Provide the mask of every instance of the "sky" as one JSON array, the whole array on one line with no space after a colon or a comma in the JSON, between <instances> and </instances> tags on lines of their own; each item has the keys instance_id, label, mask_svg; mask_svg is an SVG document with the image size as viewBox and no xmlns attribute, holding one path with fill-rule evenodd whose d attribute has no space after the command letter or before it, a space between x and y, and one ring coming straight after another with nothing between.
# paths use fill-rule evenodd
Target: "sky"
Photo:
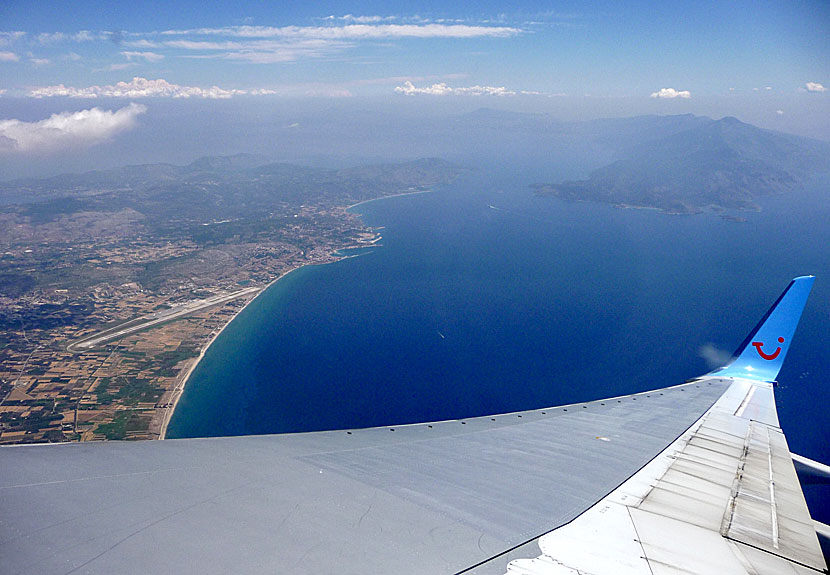
<instances>
[{"instance_id":1,"label":"sky","mask_svg":"<svg viewBox=\"0 0 830 575\"><path fill-rule=\"evenodd\" d=\"M220 108L225 116L258 115L263 110L315 107L325 100L346 110L396 107L435 111L484 107L546 113L563 120L654 114L698 114L716 118L728 115L771 129L830 141L830 3L822 1L738 2L496 2L334 2L288 3L178 1L121 3L117 2L5 0L0 7L0 180L61 163L61 157L115 141L160 120L165 101L174 101L181 117L191 117L194 136L205 133L205 124L215 124L214 137L238 124L221 125L200 113L200 101L229 102ZM164 141L142 146L163 155Z\"/></svg>"}]
</instances>

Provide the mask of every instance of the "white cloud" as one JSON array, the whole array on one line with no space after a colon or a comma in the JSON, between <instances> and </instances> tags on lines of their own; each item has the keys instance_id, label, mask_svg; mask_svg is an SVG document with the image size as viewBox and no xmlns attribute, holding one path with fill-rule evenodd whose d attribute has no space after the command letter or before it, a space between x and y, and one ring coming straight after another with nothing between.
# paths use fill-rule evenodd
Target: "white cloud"
<instances>
[{"instance_id":1,"label":"white cloud","mask_svg":"<svg viewBox=\"0 0 830 575\"><path fill-rule=\"evenodd\" d=\"M30 62L36 66L40 66L47 65L51 63L51 60L50 60L46 58L38 58L32 57L31 59L30 57Z\"/></svg>"},{"instance_id":2,"label":"white cloud","mask_svg":"<svg viewBox=\"0 0 830 575\"><path fill-rule=\"evenodd\" d=\"M137 66L138 64L134 62L128 62L124 63L117 63L111 64L102 68L98 68L93 70L94 72L109 71L121 71Z\"/></svg>"},{"instance_id":3,"label":"white cloud","mask_svg":"<svg viewBox=\"0 0 830 575\"><path fill-rule=\"evenodd\" d=\"M227 90L214 86L206 88L179 85L170 83L163 79L149 80L145 78L135 77L129 82L119 82L115 85L95 86L84 88L67 87L62 84L52 86L30 89L29 96L39 98L61 96L75 98L95 98L99 97L122 98L166 97L179 98L199 97L213 99L224 99L246 92L241 90Z\"/></svg>"},{"instance_id":4,"label":"white cloud","mask_svg":"<svg viewBox=\"0 0 830 575\"><path fill-rule=\"evenodd\" d=\"M257 26L238 26L219 28L206 28L186 30L169 30L161 33L165 35L183 36L206 35L249 38L267 38L344 40L400 38L404 37L427 38L439 38L509 37L521 33L520 28L501 26L486 26L455 24L349 24L341 26L291 26L279 27Z\"/></svg>"},{"instance_id":5,"label":"white cloud","mask_svg":"<svg viewBox=\"0 0 830 575\"><path fill-rule=\"evenodd\" d=\"M415 87L412 82L407 80L402 86L395 87L395 92L409 96L416 95L434 95L438 96L453 95L470 95L477 96L481 95L494 96L513 96L518 93L503 87L481 86L477 85L469 87L452 88L445 83L437 83L427 87L419 88Z\"/></svg>"},{"instance_id":6,"label":"white cloud","mask_svg":"<svg viewBox=\"0 0 830 575\"><path fill-rule=\"evenodd\" d=\"M36 38L39 43L43 44L61 41L65 40L67 37L67 35L63 33L39 33Z\"/></svg>"},{"instance_id":7,"label":"white cloud","mask_svg":"<svg viewBox=\"0 0 830 575\"><path fill-rule=\"evenodd\" d=\"M562 93L550 93L535 91L518 91L510 90L502 86L483 86L477 85L466 87L451 87L443 82L434 84L421 88L416 87L410 79L394 89L396 93L408 96L419 95L432 95L437 96L456 95L479 96L538 96L553 97L562 96L566 95ZM373 81L373 83L386 83L387 79L382 79L379 81ZM445 77L454 76L463 76L461 75L449 75ZM400 81L401 77L393 80Z\"/></svg>"},{"instance_id":8,"label":"white cloud","mask_svg":"<svg viewBox=\"0 0 830 575\"><path fill-rule=\"evenodd\" d=\"M350 15L336 18L350 22L342 25L269 27L265 26L238 26L219 28L206 28L187 30L169 30L160 33L164 47L193 52L190 58L219 58L264 64L295 61L305 59L325 57L351 48L361 41L388 40L398 38L455 38L506 37L519 34L521 29L503 26L451 25L430 23L426 24L392 24L380 23L392 17L366 17ZM354 23L359 20L370 23Z\"/></svg>"},{"instance_id":9,"label":"white cloud","mask_svg":"<svg viewBox=\"0 0 830 575\"><path fill-rule=\"evenodd\" d=\"M176 85L163 79L153 80L137 77L128 82L120 82L114 85L92 86L83 88L69 87L62 84L51 86L35 88L29 91L27 95L34 98L64 97L85 99L106 98L191 98L225 99L237 96L269 96L273 95L288 96L305 96L339 98L352 97L352 93L345 85L317 84L300 84L243 90L235 89L225 89L215 86L208 88ZM126 66L135 65L126 62Z\"/></svg>"},{"instance_id":10,"label":"white cloud","mask_svg":"<svg viewBox=\"0 0 830 575\"><path fill-rule=\"evenodd\" d=\"M264 44L243 43L232 41L226 41L218 42L199 40L176 40L164 42L164 45L168 47L177 48L188 50L210 51L223 50L231 50L254 46L261 46Z\"/></svg>"},{"instance_id":11,"label":"white cloud","mask_svg":"<svg viewBox=\"0 0 830 575\"><path fill-rule=\"evenodd\" d=\"M144 60L147 62L157 62L162 60L165 56L157 53L146 51L142 52L138 51L125 51L120 53L130 61L140 60Z\"/></svg>"},{"instance_id":12,"label":"white cloud","mask_svg":"<svg viewBox=\"0 0 830 575\"><path fill-rule=\"evenodd\" d=\"M260 50L242 50L229 52L219 55L204 57L220 57L224 59L231 60L245 61L257 64L266 64L286 62L291 62L296 60L303 56L311 57L323 55L319 52L304 50L284 49L259 51Z\"/></svg>"},{"instance_id":13,"label":"white cloud","mask_svg":"<svg viewBox=\"0 0 830 575\"><path fill-rule=\"evenodd\" d=\"M365 15L357 16L351 14L347 14L342 16L337 16L331 15L324 18L322 20L352 22L356 23L369 24L393 21L398 19L398 17L394 16Z\"/></svg>"},{"instance_id":14,"label":"white cloud","mask_svg":"<svg viewBox=\"0 0 830 575\"><path fill-rule=\"evenodd\" d=\"M805 86L808 92L825 92L828 90L822 84L814 82L806 82Z\"/></svg>"},{"instance_id":15,"label":"white cloud","mask_svg":"<svg viewBox=\"0 0 830 575\"><path fill-rule=\"evenodd\" d=\"M18 40L24 37L26 33L22 31L6 31L4 32L0 32L0 46L5 46L9 45Z\"/></svg>"},{"instance_id":16,"label":"white cloud","mask_svg":"<svg viewBox=\"0 0 830 575\"><path fill-rule=\"evenodd\" d=\"M192 51L215 52L211 53L186 56L192 58L220 58L232 60L239 60L257 63L269 63L294 61L303 58L321 57L346 48L348 44L344 42L308 39L291 41L279 40L208 41L182 40L166 41L164 46Z\"/></svg>"},{"instance_id":17,"label":"white cloud","mask_svg":"<svg viewBox=\"0 0 830 575\"><path fill-rule=\"evenodd\" d=\"M121 55L131 62L154 63L173 56L195 59L221 59L262 64L287 62L328 57L354 48L362 42L392 41L396 39L469 38L507 38L523 33L523 29L500 23L431 22L417 17L404 19L397 16L363 15L346 14L325 18L324 25L302 26L258 26L250 25L172 30L144 33L92 31L42 33L32 36L31 41L42 45L65 44L71 42L114 42L122 48ZM4 36L0 32L0 46L10 43L15 37L9 32ZM114 70L113 61L102 64L101 70Z\"/></svg>"},{"instance_id":18,"label":"white cloud","mask_svg":"<svg viewBox=\"0 0 830 575\"><path fill-rule=\"evenodd\" d=\"M122 45L134 48L138 48L151 49L159 47L159 43L141 38L143 39L129 40L123 41Z\"/></svg>"},{"instance_id":19,"label":"white cloud","mask_svg":"<svg viewBox=\"0 0 830 575\"><path fill-rule=\"evenodd\" d=\"M780 109L778 110L776 110L776 114L779 115L783 115L784 113L784 111Z\"/></svg>"},{"instance_id":20,"label":"white cloud","mask_svg":"<svg viewBox=\"0 0 830 575\"><path fill-rule=\"evenodd\" d=\"M136 123L136 117L146 112L146 107L139 104L132 103L116 111L93 108L76 112L66 112L55 114L44 120L36 122L24 122L16 119L0 120L0 152L47 152L62 149L92 146L108 140L116 134L133 128Z\"/></svg>"},{"instance_id":21,"label":"white cloud","mask_svg":"<svg viewBox=\"0 0 830 575\"><path fill-rule=\"evenodd\" d=\"M85 42L103 38L101 36L86 30L82 30L73 34L67 34L62 32L46 33L37 34L36 40L41 44L49 44L68 41L81 42Z\"/></svg>"},{"instance_id":22,"label":"white cloud","mask_svg":"<svg viewBox=\"0 0 830 575\"><path fill-rule=\"evenodd\" d=\"M678 91L673 88L663 88L658 91L654 92L649 96L652 98L665 99L669 99L680 98L687 99L691 98L691 94L688 90Z\"/></svg>"},{"instance_id":23,"label":"white cloud","mask_svg":"<svg viewBox=\"0 0 830 575\"><path fill-rule=\"evenodd\" d=\"M4 51L0 53L0 62L15 62L20 60L19 56L12 52Z\"/></svg>"}]
</instances>

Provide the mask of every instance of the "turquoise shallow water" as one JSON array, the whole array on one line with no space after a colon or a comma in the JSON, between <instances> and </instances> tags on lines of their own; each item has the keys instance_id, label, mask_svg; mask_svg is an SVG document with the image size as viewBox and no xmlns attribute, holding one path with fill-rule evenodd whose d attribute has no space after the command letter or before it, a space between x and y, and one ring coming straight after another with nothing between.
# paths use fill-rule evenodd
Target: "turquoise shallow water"
<instances>
[{"instance_id":1,"label":"turquoise shallow water","mask_svg":"<svg viewBox=\"0 0 830 575\"><path fill-rule=\"evenodd\" d=\"M245 309L222 333L193 373L171 423L167 437L253 434L361 427L463 417L559 404L671 385L710 370L699 349L706 343L731 353L794 276L811 273L818 278L782 374L777 395L781 419L793 451L830 462L828 401L830 397L830 364L826 352L830 294L830 208L821 185L796 203L780 197L765 201L762 213L741 214L749 221L739 224L710 215L688 217L535 197L520 176L486 174L433 193L399 197L363 204L357 208L369 225L384 226L382 246L334 264L301 268L283 278Z\"/></svg>"}]
</instances>

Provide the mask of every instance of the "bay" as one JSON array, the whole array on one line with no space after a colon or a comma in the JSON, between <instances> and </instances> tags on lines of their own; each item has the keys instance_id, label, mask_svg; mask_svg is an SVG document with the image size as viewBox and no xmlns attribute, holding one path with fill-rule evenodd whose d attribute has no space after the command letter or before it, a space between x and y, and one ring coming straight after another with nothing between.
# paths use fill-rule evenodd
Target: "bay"
<instances>
[{"instance_id":1,"label":"bay","mask_svg":"<svg viewBox=\"0 0 830 575\"><path fill-rule=\"evenodd\" d=\"M624 394L674 384L709 371L702 346L732 352L794 276L814 273L818 278L781 374L777 397L780 419L793 451L821 461L830 461L828 399L827 321L830 317L830 210L827 182L817 182L795 198L777 197L764 200L762 212L738 214L747 222L728 221L715 215L681 216L533 196L528 176L502 171L474 174L435 193L396 197L363 204L356 208L366 223L382 228L382 244L334 264L304 267L288 274L251 303L218 337L192 374L167 432L170 438L293 432L401 424L522 410ZM807 487L808 498L822 500L817 488Z\"/></svg>"}]
</instances>

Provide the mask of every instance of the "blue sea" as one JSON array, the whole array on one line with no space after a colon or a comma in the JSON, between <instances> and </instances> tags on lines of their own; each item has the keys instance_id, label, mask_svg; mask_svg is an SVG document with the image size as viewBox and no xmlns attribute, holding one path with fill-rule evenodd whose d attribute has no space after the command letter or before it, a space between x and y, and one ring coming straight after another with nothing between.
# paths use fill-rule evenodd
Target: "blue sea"
<instances>
[{"instance_id":1,"label":"blue sea","mask_svg":"<svg viewBox=\"0 0 830 575\"><path fill-rule=\"evenodd\" d=\"M777 398L780 419L793 452L830 463L830 357L826 351L830 310L830 184L816 182L795 196L766 198L760 212L738 213L746 222L728 221L713 214L682 216L534 196L529 186L535 178L502 170L496 173L477 172L432 193L395 197L356 206L366 224L383 228L381 244L333 264L300 268L284 277L256 299L222 332L193 373L169 427L168 438L275 433L374 426L466 417L577 402L677 384L712 370L701 349L732 353L794 276L814 273L817 280L780 377ZM827 489L805 488L815 517L829 522Z\"/></svg>"}]
</instances>

